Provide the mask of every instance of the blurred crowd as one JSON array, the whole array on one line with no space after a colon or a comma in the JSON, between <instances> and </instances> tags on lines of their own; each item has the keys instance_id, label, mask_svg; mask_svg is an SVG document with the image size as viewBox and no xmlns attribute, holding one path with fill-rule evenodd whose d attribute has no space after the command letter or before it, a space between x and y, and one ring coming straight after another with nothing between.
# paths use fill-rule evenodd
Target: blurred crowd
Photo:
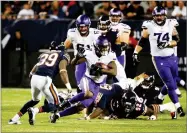
<instances>
[{"instance_id":1,"label":"blurred crowd","mask_svg":"<svg viewBox=\"0 0 187 133\"><path fill-rule=\"evenodd\" d=\"M19 1L15 0L17 1L2 1L1 4L2 9L1 10L1 19L7 19L11 20L20 19L45 19L49 18L58 19L73 19L77 18L80 14L87 14L90 18L95 19L104 14L107 16L111 8L119 8L122 12L124 16L123 20L124 19L131 19L135 20L146 19L151 19L152 17L152 12L155 6L160 5L164 6L168 13L168 18L186 19L186 6L187 2L183 1L141 1L87 1L33 1Z\"/></svg>"}]
</instances>

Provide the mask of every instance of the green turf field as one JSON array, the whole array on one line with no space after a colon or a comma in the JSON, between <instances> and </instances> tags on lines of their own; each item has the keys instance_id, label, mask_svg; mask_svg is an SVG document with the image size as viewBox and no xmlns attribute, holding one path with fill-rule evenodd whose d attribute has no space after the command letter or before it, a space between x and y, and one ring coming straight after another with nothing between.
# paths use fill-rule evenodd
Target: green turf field
<instances>
[{"instance_id":1,"label":"green turf field","mask_svg":"<svg viewBox=\"0 0 187 133\"><path fill-rule=\"evenodd\" d=\"M30 89L3 89L2 87L1 94L2 98L1 99L1 108L2 112L1 113L1 131L4 132L168 132L166 133L173 132L186 132L186 117L180 118L179 116L177 120L171 120L170 115L169 113L165 112L164 114L160 114L157 120L155 121L151 121L147 120L147 117L140 117L139 119L135 120L102 120L96 119L88 121L82 120L78 120L76 119L82 117L82 114L78 114L62 118L55 123L56 124L49 123L49 114L38 114L36 117L36 121L34 126L30 126L28 122L28 116L26 113L21 119L22 124L20 125L8 125L8 120L14 116L19 110L21 106L31 98ZM181 89L183 95L180 99L180 101L184 109L186 110L186 91L183 90L185 89ZM169 101L168 97L165 101L165 103ZM38 106L42 104L43 104L43 99L40 104Z\"/></svg>"}]
</instances>

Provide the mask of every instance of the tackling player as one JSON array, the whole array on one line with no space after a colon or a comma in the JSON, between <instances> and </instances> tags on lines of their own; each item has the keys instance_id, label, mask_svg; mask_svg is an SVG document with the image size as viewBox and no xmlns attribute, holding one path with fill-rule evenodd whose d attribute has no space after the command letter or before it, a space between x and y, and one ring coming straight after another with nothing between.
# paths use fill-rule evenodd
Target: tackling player
<instances>
[{"instance_id":1,"label":"tackling player","mask_svg":"<svg viewBox=\"0 0 187 133\"><path fill-rule=\"evenodd\" d=\"M94 49L93 45L96 39L98 38L99 34L98 30L93 28L90 28L91 22L89 17L85 15L80 15L76 20L76 28L72 28L68 30L67 34L67 38L64 43L66 49L70 48L73 44L74 54L74 56L76 56L79 48L84 48L92 50L94 50ZM78 87L77 89L78 91L80 90L79 88L80 82L82 78L86 71L86 65L84 61L82 64L76 65L75 76Z\"/></svg>"},{"instance_id":2,"label":"tackling player","mask_svg":"<svg viewBox=\"0 0 187 133\"><path fill-rule=\"evenodd\" d=\"M179 35L177 34L173 34L173 31L176 30L175 26L178 26L178 23L176 19L167 19L165 7L158 6L156 7L155 7L152 14L153 16L153 20L149 21L145 21L142 26L143 29L141 38L138 45L136 47L133 56L134 60L139 61L138 58L138 54L142 49L142 45L144 44L146 39L149 38L150 45L152 58L153 63L157 71L163 82L167 88L168 89L162 89L161 92L158 97L159 99L163 99L164 95L168 94L171 100L175 105L177 111L181 117L186 115L185 114L182 108L178 99L178 97L175 91L177 88L176 79L178 71L178 63L177 58L174 54L174 48L179 40Z\"/></svg>"},{"instance_id":3,"label":"tackling player","mask_svg":"<svg viewBox=\"0 0 187 133\"><path fill-rule=\"evenodd\" d=\"M21 124L19 120L28 110L29 118L29 123L34 126L35 115L38 113L46 112L50 112L56 110L59 103L59 99L57 90L53 83L52 84L52 80L59 72L62 81L66 84L69 83L69 80L66 68L70 61L70 57L66 52L65 54L63 46L57 48L61 50L53 50L41 54L38 59L39 60L37 64L35 65L31 71L30 75L31 79L31 91L32 99L26 103L24 105L20 110L13 118L9 120L8 124ZM32 107L39 103L42 97L42 94L44 94L48 102L49 103L39 108L30 108ZM52 47L55 48L54 44Z\"/></svg>"}]
</instances>

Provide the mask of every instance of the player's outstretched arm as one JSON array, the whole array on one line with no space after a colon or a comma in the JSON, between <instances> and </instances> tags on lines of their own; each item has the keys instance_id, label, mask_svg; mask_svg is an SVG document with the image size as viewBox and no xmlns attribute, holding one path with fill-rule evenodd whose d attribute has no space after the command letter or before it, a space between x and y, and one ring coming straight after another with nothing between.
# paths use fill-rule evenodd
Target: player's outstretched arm
<instances>
[{"instance_id":1,"label":"player's outstretched arm","mask_svg":"<svg viewBox=\"0 0 187 133\"><path fill-rule=\"evenodd\" d=\"M68 38L67 38L64 43L65 49L67 49L71 47L72 43L70 39Z\"/></svg>"},{"instance_id":2,"label":"player's outstretched arm","mask_svg":"<svg viewBox=\"0 0 187 133\"><path fill-rule=\"evenodd\" d=\"M68 75L66 67L67 67L68 63L68 61L64 59L60 61L59 66L59 70L61 71L59 71L61 79L66 86L68 90L68 92L71 92L72 90L72 88L70 84Z\"/></svg>"},{"instance_id":3,"label":"player's outstretched arm","mask_svg":"<svg viewBox=\"0 0 187 133\"><path fill-rule=\"evenodd\" d=\"M32 69L30 72L29 77L30 79L35 72L36 72L37 68L37 63Z\"/></svg>"},{"instance_id":4,"label":"player's outstretched arm","mask_svg":"<svg viewBox=\"0 0 187 133\"><path fill-rule=\"evenodd\" d=\"M87 118L86 116L86 120L94 119L95 118L99 116L103 111L101 108L97 107Z\"/></svg>"}]
</instances>

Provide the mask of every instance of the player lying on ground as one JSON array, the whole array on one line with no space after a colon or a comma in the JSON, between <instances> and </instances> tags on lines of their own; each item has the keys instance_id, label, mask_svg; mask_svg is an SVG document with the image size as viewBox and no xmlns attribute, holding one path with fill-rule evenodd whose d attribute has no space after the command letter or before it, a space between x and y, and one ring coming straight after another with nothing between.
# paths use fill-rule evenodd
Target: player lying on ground
<instances>
[{"instance_id":1,"label":"player lying on ground","mask_svg":"<svg viewBox=\"0 0 187 133\"><path fill-rule=\"evenodd\" d=\"M69 64L70 60L70 56L66 53L64 52L63 47L59 47L57 48L61 50L52 50L48 52L44 53L41 54L38 59L39 59L38 63L34 66L30 74L31 80L31 90L32 100L28 101L13 118L9 120L8 124L21 124L19 120L28 110L29 116L29 123L34 126L35 115L38 113L46 112L50 112L56 110L56 107L59 103L58 93L56 88L52 82L52 80L59 72L62 81L65 84L69 83L69 79L67 74L66 67ZM39 108L29 108L38 104L42 97L42 93L44 94L49 104L47 104ZM56 46L52 42L50 49L56 49Z\"/></svg>"},{"instance_id":2,"label":"player lying on ground","mask_svg":"<svg viewBox=\"0 0 187 133\"><path fill-rule=\"evenodd\" d=\"M134 119L141 115L148 116L149 116L151 120L155 120L157 117L158 112L166 110L172 112L172 118L176 118L175 108L173 104L172 103L162 104L164 105L152 104L147 106L146 104L145 106L145 99L139 97L134 91L134 87L130 87L130 83L133 80L127 79L126 84L129 84L129 86L123 87L125 86L124 82L122 83L116 83L112 85L112 89L110 90L100 89L100 91L97 97L95 102L96 106L96 108L89 116L85 118L87 120L95 118L99 116L103 113L108 112L106 113L111 114L107 117L103 117L106 119L126 118ZM132 82L131 85L133 84Z\"/></svg>"}]
</instances>

